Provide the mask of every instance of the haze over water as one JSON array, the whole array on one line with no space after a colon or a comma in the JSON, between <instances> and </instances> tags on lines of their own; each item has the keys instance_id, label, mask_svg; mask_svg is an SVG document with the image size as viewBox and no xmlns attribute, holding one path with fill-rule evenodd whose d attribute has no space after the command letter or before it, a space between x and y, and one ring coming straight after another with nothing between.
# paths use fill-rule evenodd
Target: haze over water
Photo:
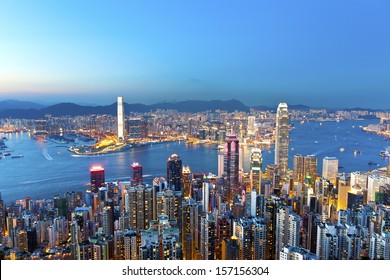
<instances>
[{"instance_id":1,"label":"haze over water","mask_svg":"<svg viewBox=\"0 0 390 280\"><path fill-rule=\"evenodd\" d=\"M196 173L200 172L217 174L217 151L215 147L187 145L183 142L177 142L149 145L133 148L126 152L96 156L75 156L64 147L58 147L58 144L49 141L45 142L38 142L29 137L27 133L4 134L8 139L5 144L14 151L13 155L24 154L23 158L13 159L9 157L0 159L0 191L6 203L29 196L33 199L44 198L51 198L56 194L62 194L67 191L84 191L89 188L89 168L96 163L105 167L106 181L129 180L131 172L130 165L134 162L139 162L143 167L144 181L150 184L155 177L166 177L166 161L172 153L178 154L182 160L184 165L190 167L191 171ZM313 122L301 124L294 122L295 127L290 134L291 144L290 142L289 169L293 168L293 155L298 154L306 155L313 154L318 157L318 173L322 172L322 159L326 156L336 156L339 160L340 172L366 171L385 166L389 163L387 159L379 157L379 152L390 145L390 141L380 136L363 132L359 127L378 122L377 120L367 120L363 121L323 122L321 126L319 122ZM273 146L269 149L263 149L263 170L274 161ZM249 171L249 149L243 149L244 160L243 165L245 171ZM355 149L361 150L362 154L353 155ZM377 163L380 166L368 165L370 161ZM344 151L339 150L344 147Z\"/></svg>"}]
</instances>

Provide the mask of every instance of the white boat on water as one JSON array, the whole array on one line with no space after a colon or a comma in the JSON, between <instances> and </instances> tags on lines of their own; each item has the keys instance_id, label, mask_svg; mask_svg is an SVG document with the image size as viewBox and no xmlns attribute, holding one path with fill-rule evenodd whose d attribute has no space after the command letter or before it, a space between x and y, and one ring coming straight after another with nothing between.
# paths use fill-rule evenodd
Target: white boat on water
<instances>
[{"instance_id":1,"label":"white boat on water","mask_svg":"<svg viewBox=\"0 0 390 280\"><path fill-rule=\"evenodd\" d=\"M385 157L390 157L390 147L387 147L385 150L381 151L380 152L380 156Z\"/></svg>"}]
</instances>

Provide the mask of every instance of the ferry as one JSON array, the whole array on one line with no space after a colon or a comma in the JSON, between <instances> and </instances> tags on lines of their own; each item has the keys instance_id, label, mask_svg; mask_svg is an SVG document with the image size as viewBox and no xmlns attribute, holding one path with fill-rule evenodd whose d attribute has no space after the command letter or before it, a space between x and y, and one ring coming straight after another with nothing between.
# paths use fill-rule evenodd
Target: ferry
<instances>
[{"instance_id":1,"label":"ferry","mask_svg":"<svg viewBox=\"0 0 390 280\"><path fill-rule=\"evenodd\" d=\"M14 158L12 159L17 158L22 158L25 156L21 155L14 155L16 156L11 156L11 158Z\"/></svg>"},{"instance_id":2,"label":"ferry","mask_svg":"<svg viewBox=\"0 0 390 280\"><path fill-rule=\"evenodd\" d=\"M390 157L390 147L386 148L385 150L381 151L380 152L380 156L385 157Z\"/></svg>"}]
</instances>

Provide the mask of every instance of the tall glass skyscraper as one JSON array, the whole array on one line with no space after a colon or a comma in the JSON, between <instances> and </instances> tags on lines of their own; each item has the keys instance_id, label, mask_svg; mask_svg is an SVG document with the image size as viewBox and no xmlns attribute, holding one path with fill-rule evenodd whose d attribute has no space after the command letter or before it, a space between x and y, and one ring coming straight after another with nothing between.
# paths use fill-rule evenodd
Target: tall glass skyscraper
<instances>
[{"instance_id":1,"label":"tall glass skyscraper","mask_svg":"<svg viewBox=\"0 0 390 280\"><path fill-rule=\"evenodd\" d=\"M173 154L168 158L167 163L167 180L169 188L175 191L182 191L182 169L183 171L182 165L182 161L178 155L177 154Z\"/></svg>"},{"instance_id":2,"label":"tall glass skyscraper","mask_svg":"<svg viewBox=\"0 0 390 280\"><path fill-rule=\"evenodd\" d=\"M117 119L118 133L117 131L118 140L124 140L124 134L125 136L124 127L124 116L125 118L124 109L124 98L122 97L118 97L117 100Z\"/></svg>"},{"instance_id":3,"label":"tall glass skyscraper","mask_svg":"<svg viewBox=\"0 0 390 280\"><path fill-rule=\"evenodd\" d=\"M261 187L262 167L262 154L261 149L257 148L253 148L251 151L250 166L250 172L251 188L256 190L257 194L261 194Z\"/></svg>"},{"instance_id":4,"label":"tall glass skyscraper","mask_svg":"<svg viewBox=\"0 0 390 280\"><path fill-rule=\"evenodd\" d=\"M289 124L288 107L286 103L280 103L277 109L276 120L276 126L275 149L275 163L279 168L281 178L285 179L287 178L288 164L289 135Z\"/></svg>"},{"instance_id":5,"label":"tall glass skyscraper","mask_svg":"<svg viewBox=\"0 0 390 280\"><path fill-rule=\"evenodd\" d=\"M335 157L324 157L323 160L322 173L322 177L328 180L334 185L336 185L337 178L338 174L338 159Z\"/></svg>"},{"instance_id":6,"label":"tall glass skyscraper","mask_svg":"<svg viewBox=\"0 0 390 280\"><path fill-rule=\"evenodd\" d=\"M135 186L142 183L143 179L143 173L142 164L141 166L138 162L134 162L130 167L132 170L132 174L131 181L134 186Z\"/></svg>"},{"instance_id":7,"label":"tall glass skyscraper","mask_svg":"<svg viewBox=\"0 0 390 280\"><path fill-rule=\"evenodd\" d=\"M90 181L91 191L92 193L96 193L100 190L98 189L102 187L105 185L105 175L104 168L100 166L93 166L90 170Z\"/></svg>"},{"instance_id":8,"label":"tall glass skyscraper","mask_svg":"<svg viewBox=\"0 0 390 280\"><path fill-rule=\"evenodd\" d=\"M224 171L226 175L227 185L227 189L226 196L228 203L232 203L235 195L239 194L239 141L235 135L231 135L226 137L224 148Z\"/></svg>"}]
</instances>

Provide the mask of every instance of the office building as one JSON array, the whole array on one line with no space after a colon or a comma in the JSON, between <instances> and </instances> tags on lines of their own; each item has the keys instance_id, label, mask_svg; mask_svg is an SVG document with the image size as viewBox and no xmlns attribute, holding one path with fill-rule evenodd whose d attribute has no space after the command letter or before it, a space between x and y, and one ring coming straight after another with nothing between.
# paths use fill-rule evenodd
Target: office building
<instances>
[{"instance_id":1,"label":"office building","mask_svg":"<svg viewBox=\"0 0 390 280\"><path fill-rule=\"evenodd\" d=\"M262 168L262 154L261 149L255 148L254 147L251 151L250 166L250 174L251 190L255 189L258 194L262 193L261 192L261 188Z\"/></svg>"},{"instance_id":2,"label":"office building","mask_svg":"<svg viewBox=\"0 0 390 280\"><path fill-rule=\"evenodd\" d=\"M328 180L335 186L337 186L338 166L338 159L335 157L325 157L323 158L322 177L327 180Z\"/></svg>"},{"instance_id":3,"label":"office building","mask_svg":"<svg viewBox=\"0 0 390 280\"><path fill-rule=\"evenodd\" d=\"M280 175L282 179L286 180L288 176L288 165L289 139L289 122L288 107L286 103L280 103L278 106L276 116L276 123L275 146L275 158L274 162L279 168Z\"/></svg>"},{"instance_id":4,"label":"office building","mask_svg":"<svg viewBox=\"0 0 390 280\"><path fill-rule=\"evenodd\" d=\"M125 122L124 103L124 98L122 97L118 97L117 100L117 123L118 129L117 134L118 140L125 140Z\"/></svg>"},{"instance_id":5,"label":"office building","mask_svg":"<svg viewBox=\"0 0 390 280\"><path fill-rule=\"evenodd\" d=\"M226 199L228 203L232 203L234 201L234 197L239 194L239 141L235 135L231 135L226 137L224 147L224 172L226 176L227 186Z\"/></svg>"},{"instance_id":6,"label":"office building","mask_svg":"<svg viewBox=\"0 0 390 280\"><path fill-rule=\"evenodd\" d=\"M99 189L100 188L104 186L105 186L105 175L104 168L101 166L93 166L90 170L90 180L91 192L94 193L98 193Z\"/></svg>"},{"instance_id":7,"label":"office building","mask_svg":"<svg viewBox=\"0 0 390 280\"><path fill-rule=\"evenodd\" d=\"M191 196L191 171L189 167L190 166L184 166L183 169L182 173L183 183L183 190L184 198L190 198Z\"/></svg>"},{"instance_id":8,"label":"office building","mask_svg":"<svg viewBox=\"0 0 390 280\"><path fill-rule=\"evenodd\" d=\"M142 165L140 165L137 161L130 166L132 171L132 175L131 180L133 186L135 186L142 183L143 179L143 172Z\"/></svg>"},{"instance_id":9,"label":"office building","mask_svg":"<svg viewBox=\"0 0 390 280\"><path fill-rule=\"evenodd\" d=\"M182 174L183 170L182 165L182 161L178 155L177 154L173 154L168 158L167 163L167 177L168 187L173 190L176 191L182 191Z\"/></svg>"}]
</instances>

